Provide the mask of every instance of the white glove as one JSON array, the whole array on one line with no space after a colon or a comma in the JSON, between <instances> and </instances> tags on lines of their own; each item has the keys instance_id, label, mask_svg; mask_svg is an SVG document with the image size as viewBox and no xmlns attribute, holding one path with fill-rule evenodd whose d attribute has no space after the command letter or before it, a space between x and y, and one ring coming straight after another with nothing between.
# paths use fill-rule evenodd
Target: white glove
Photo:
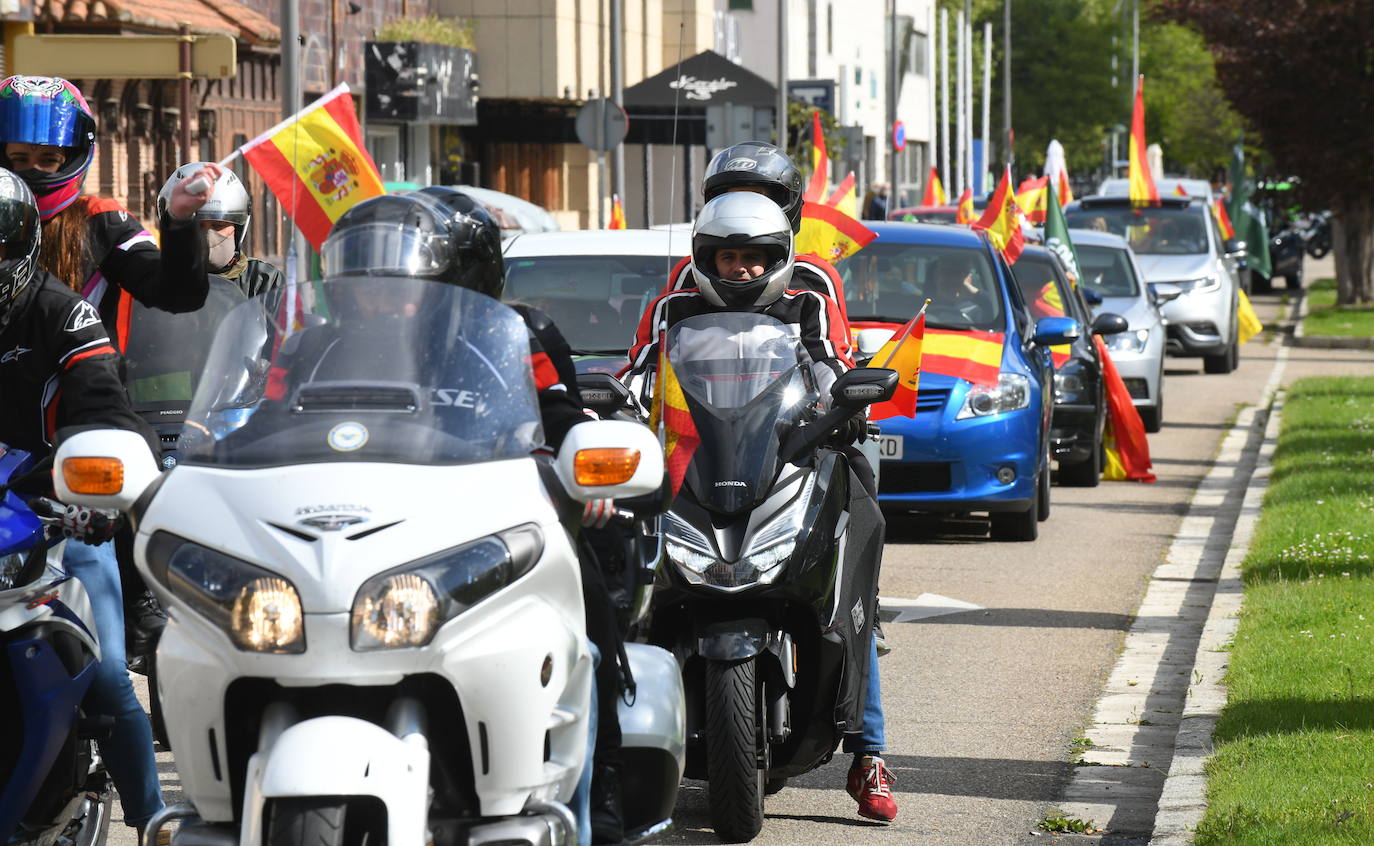
<instances>
[{"instance_id":1,"label":"white glove","mask_svg":"<svg viewBox=\"0 0 1374 846\"><path fill-rule=\"evenodd\" d=\"M118 511L74 505L68 505L61 517L59 525L64 538L95 546L100 545L112 539L119 525L120 515Z\"/></svg>"},{"instance_id":2,"label":"white glove","mask_svg":"<svg viewBox=\"0 0 1374 846\"><path fill-rule=\"evenodd\" d=\"M613 499L597 499L586 503L580 522L583 527L599 529L605 527L615 512L615 503Z\"/></svg>"}]
</instances>

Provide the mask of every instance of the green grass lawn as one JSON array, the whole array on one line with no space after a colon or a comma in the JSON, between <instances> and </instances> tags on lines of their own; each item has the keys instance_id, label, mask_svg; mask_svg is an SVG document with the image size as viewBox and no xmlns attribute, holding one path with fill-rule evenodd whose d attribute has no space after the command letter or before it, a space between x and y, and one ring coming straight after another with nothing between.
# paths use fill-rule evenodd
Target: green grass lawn
<instances>
[{"instance_id":1,"label":"green grass lawn","mask_svg":"<svg viewBox=\"0 0 1374 846\"><path fill-rule=\"evenodd\" d=\"M1302 380L1289 391L1271 480L1253 543L1244 563L1244 606L1228 672L1229 699L1215 732L1216 754L1207 767L1209 808L1197 835L1196 844L1319 844L1374 843L1374 379L1333 378Z\"/></svg>"},{"instance_id":2,"label":"green grass lawn","mask_svg":"<svg viewBox=\"0 0 1374 846\"><path fill-rule=\"evenodd\" d=\"M1326 335L1352 337L1374 337L1374 306L1362 306L1336 307L1336 284L1334 278L1317 279L1308 289L1309 313L1304 322L1304 334L1314 336Z\"/></svg>"}]
</instances>

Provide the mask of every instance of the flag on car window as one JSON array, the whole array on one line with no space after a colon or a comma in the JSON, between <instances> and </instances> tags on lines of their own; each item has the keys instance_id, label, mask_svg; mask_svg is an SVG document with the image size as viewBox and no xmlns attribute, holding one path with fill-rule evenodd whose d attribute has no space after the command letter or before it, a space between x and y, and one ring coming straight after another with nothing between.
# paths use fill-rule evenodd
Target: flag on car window
<instances>
[{"instance_id":1,"label":"flag on car window","mask_svg":"<svg viewBox=\"0 0 1374 846\"><path fill-rule=\"evenodd\" d=\"M1093 340L1103 364L1103 374L1107 404L1108 417L1104 433L1104 448L1106 455L1103 478L1109 480L1156 481L1152 471L1148 443L1143 423L1129 393L1100 335L1094 335Z\"/></svg>"},{"instance_id":2,"label":"flag on car window","mask_svg":"<svg viewBox=\"0 0 1374 846\"><path fill-rule=\"evenodd\" d=\"M949 202L936 167L931 166L922 201L922 206L944 206Z\"/></svg>"},{"instance_id":3,"label":"flag on car window","mask_svg":"<svg viewBox=\"0 0 1374 846\"><path fill-rule=\"evenodd\" d=\"M800 231L795 238L795 254L800 255L814 255L833 264L841 259L854 254L876 238L877 234L867 228L859 221L833 206L807 201L803 205Z\"/></svg>"},{"instance_id":4,"label":"flag on car window","mask_svg":"<svg viewBox=\"0 0 1374 846\"><path fill-rule=\"evenodd\" d=\"M618 194L612 194L612 203L611 216L607 228L610 229L618 229L622 230L627 228L624 210Z\"/></svg>"},{"instance_id":5,"label":"flag on car window","mask_svg":"<svg viewBox=\"0 0 1374 846\"><path fill-rule=\"evenodd\" d=\"M1024 248L1024 236L1021 226L1022 215L1011 189L1011 172L1008 164L982 217L971 225L973 229L981 229L987 231L994 244L1009 264L1014 264Z\"/></svg>"},{"instance_id":6,"label":"flag on car window","mask_svg":"<svg viewBox=\"0 0 1374 846\"><path fill-rule=\"evenodd\" d=\"M660 358L658 375L650 418L650 427L659 432L664 449L665 470L669 479L672 498L676 496L682 484L693 455L700 442L700 437L691 416L687 400L666 353L666 345L660 340Z\"/></svg>"},{"instance_id":7,"label":"flag on car window","mask_svg":"<svg viewBox=\"0 0 1374 846\"><path fill-rule=\"evenodd\" d=\"M336 220L360 201L385 193L383 183L375 164L365 148L348 86L344 82L301 111L245 144L240 151L277 198L282 209L316 250L320 248Z\"/></svg>"},{"instance_id":8,"label":"flag on car window","mask_svg":"<svg viewBox=\"0 0 1374 846\"><path fill-rule=\"evenodd\" d=\"M927 300L919 312L891 339L876 353L867 366L893 369L898 372L898 384L891 400L873 404L870 409L870 419L875 421L897 416L914 417L916 410L925 326L926 309L931 301Z\"/></svg>"},{"instance_id":9,"label":"flag on car window","mask_svg":"<svg viewBox=\"0 0 1374 846\"><path fill-rule=\"evenodd\" d=\"M1029 222L1036 224L1043 224L1046 219L1047 188L1049 181L1048 175L1035 179L1027 179L1018 187L1015 200Z\"/></svg>"},{"instance_id":10,"label":"flag on car window","mask_svg":"<svg viewBox=\"0 0 1374 846\"><path fill-rule=\"evenodd\" d=\"M1146 155L1143 90L1144 75L1138 77L1129 140L1129 165L1128 170L1129 198L1133 205L1159 205L1160 197L1151 172Z\"/></svg>"},{"instance_id":11,"label":"flag on car window","mask_svg":"<svg viewBox=\"0 0 1374 846\"><path fill-rule=\"evenodd\" d=\"M1067 222L1062 210L1062 204L1056 201L1057 187L1050 183L1047 189L1047 214L1044 229L1045 247L1056 253L1070 274L1071 280L1076 286L1081 276L1080 266L1074 245L1070 237Z\"/></svg>"},{"instance_id":12,"label":"flag on car window","mask_svg":"<svg viewBox=\"0 0 1374 846\"><path fill-rule=\"evenodd\" d=\"M1238 343L1243 344L1263 330L1263 323L1258 317L1249 298L1241 289L1238 293L1237 322L1238 336Z\"/></svg>"},{"instance_id":13,"label":"flag on car window","mask_svg":"<svg viewBox=\"0 0 1374 846\"><path fill-rule=\"evenodd\" d=\"M1221 198L1216 198L1212 204L1212 212L1216 220L1224 238L1229 240L1235 238L1235 230L1231 222L1224 203Z\"/></svg>"},{"instance_id":14,"label":"flag on car window","mask_svg":"<svg viewBox=\"0 0 1374 846\"><path fill-rule=\"evenodd\" d=\"M974 207L972 189L967 187L960 197L956 211L956 223L960 224L969 225L974 223L976 219L976 211Z\"/></svg>"}]
</instances>

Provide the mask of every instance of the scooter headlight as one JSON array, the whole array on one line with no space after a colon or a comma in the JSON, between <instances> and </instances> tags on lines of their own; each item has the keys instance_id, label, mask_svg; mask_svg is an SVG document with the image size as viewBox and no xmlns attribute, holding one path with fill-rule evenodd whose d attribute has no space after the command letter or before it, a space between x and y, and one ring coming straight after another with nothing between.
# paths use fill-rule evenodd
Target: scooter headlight
<instances>
[{"instance_id":1,"label":"scooter headlight","mask_svg":"<svg viewBox=\"0 0 1374 846\"><path fill-rule=\"evenodd\" d=\"M149 542L147 553L150 570L172 593L196 611L222 628L236 647L244 651L274 653L302 653L306 648L302 608L298 592L289 581L260 567L189 541L165 531L158 531Z\"/></svg>"},{"instance_id":2,"label":"scooter headlight","mask_svg":"<svg viewBox=\"0 0 1374 846\"><path fill-rule=\"evenodd\" d=\"M352 605L351 622L352 649L360 651L422 646L428 643L443 624L513 583L530 571L543 553L543 535L532 523L466 544L371 577L359 590Z\"/></svg>"}]
</instances>

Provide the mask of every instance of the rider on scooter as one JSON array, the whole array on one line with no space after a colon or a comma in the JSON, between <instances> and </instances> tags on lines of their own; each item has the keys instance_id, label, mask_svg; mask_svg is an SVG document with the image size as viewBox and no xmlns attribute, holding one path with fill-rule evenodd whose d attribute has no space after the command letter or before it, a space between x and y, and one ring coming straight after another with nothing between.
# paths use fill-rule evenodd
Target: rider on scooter
<instances>
[{"instance_id":1,"label":"rider on scooter","mask_svg":"<svg viewBox=\"0 0 1374 846\"><path fill-rule=\"evenodd\" d=\"M658 331L686 318L721 311L747 311L770 315L787 325L797 327L803 345L811 357L822 397L827 395L834 378L852 366L847 325L833 299L817 291L791 290L795 263L791 222L773 200L752 192L726 192L707 202L698 216L693 230L690 270L697 286L662 294L644 313L636 336L645 340L629 350L632 372L641 374L658 361ZM898 812L890 788L892 778L880 755L885 743L876 644L871 643L863 731L845 737L844 748L855 756L847 777L847 789L857 802L860 816L885 821L893 820ZM835 435L835 444L848 447L866 432L866 416L858 413ZM871 469L855 450L852 471L869 496L876 497ZM884 528L877 507L873 509L879 532Z\"/></svg>"}]
</instances>

